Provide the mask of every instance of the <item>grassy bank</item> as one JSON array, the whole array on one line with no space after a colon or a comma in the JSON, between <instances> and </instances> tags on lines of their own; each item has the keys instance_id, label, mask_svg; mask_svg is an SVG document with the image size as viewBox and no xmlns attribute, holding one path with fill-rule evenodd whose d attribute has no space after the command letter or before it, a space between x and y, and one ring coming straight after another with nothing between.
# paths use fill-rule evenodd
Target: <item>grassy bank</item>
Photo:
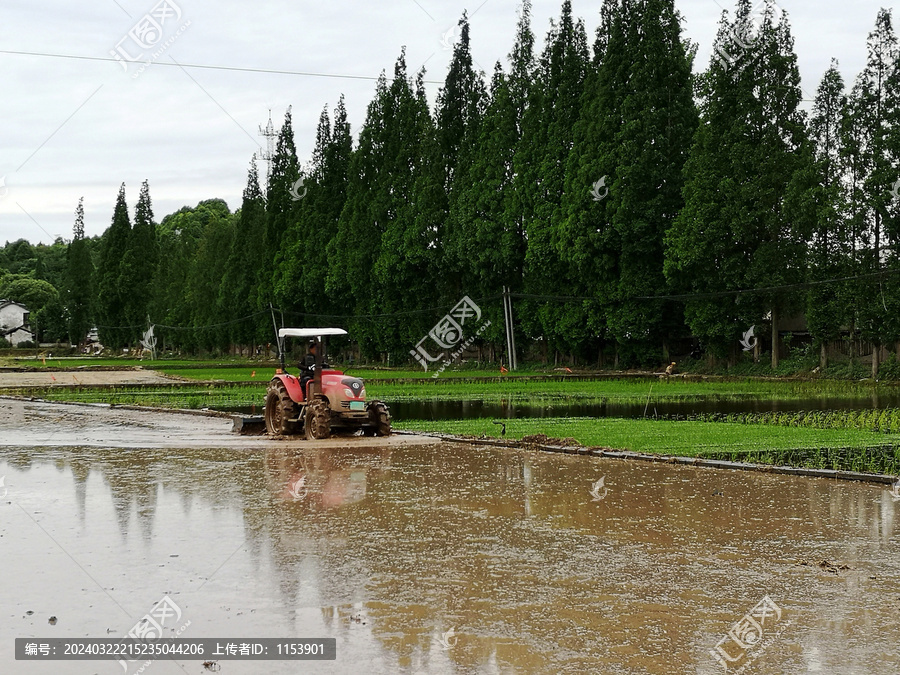
<instances>
[{"instance_id":1,"label":"grassy bank","mask_svg":"<svg viewBox=\"0 0 900 675\"><path fill-rule=\"evenodd\" d=\"M702 415L690 420L619 419L615 418L551 418L506 420L506 438L517 439L536 434L562 438L571 437L582 444L643 452L823 468L833 468L891 474L900 472L900 409L851 411L810 411L798 413L747 413L736 415ZM369 397L392 401L420 399L460 399L541 401L559 403L601 400L628 402L698 401L783 400L826 397L836 399L867 397L880 390L863 383L761 381L757 380L704 382L611 380L542 381L501 380L489 383L457 383L434 381L393 385L370 377L367 386ZM5 393L24 393L49 400L111 403L174 408L249 409L262 410L268 374L257 372L258 381L252 383L236 382L211 385L175 384L161 387L47 388ZM480 436L499 436L501 427L490 419L439 421L395 420L397 428Z\"/></svg>"},{"instance_id":2,"label":"grassy bank","mask_svg":"<svg viewBox=\"0 0 900 675\"><path fill-rule=\"evenodd\" d=\"M821 381L736 380L692 381L681 379L659 380L532 380L497 378L497 381L475 383L434 381L408 384L376 383L367 387L371 394L389 400L414 400L418 399L447 400L539 400L550 397L577 400L603 400L621 402L643 402L688 401L793 400L807 398L857 398L880 394L900 393L897 388L857 382Z\"/></svg>"},{"instance_id":3,"label":"grassy bank","mask_svg":"<svg viewBox=\"0 0 900 675\"><path fill-rule=\"evenodd\" d=\"M487 402L573 403L584 402L642 403L652 407L654 403L699 401L707 402L780 401L811 399L846 400L898 396L900 388L861 382L772 380L714 380L704 381L641 379L596 380L570 379L541 380L505 377L475 382L424 379L401 382L385 381L386 376L396 377L399 371L368 371L356 370L349 373L366 378L368 396L389 402L425 400L479 400ZM188 407L199 398L206 402L201 407L244 406L262 403L264 387L274 373L272 367L239 367L226 369L162 369L165 373L207 382L215 380L215 385L172 382L172 386L68 389L32 389L27 393L54 400L169 405L173 407Z\"/></svg>"},{"instance_id":4,"label":"grassy bank","mask_svg":"<svg viewBox=\"0 0 900 675\"><path fill-rule=\"evenodd\" d=\"M578 418L506 420L506 439L519 440L526 436L541 434L554 438L573 438L584 446L598 446L643 453L712 458L759 463L870 472L894 475L900 473L900 434L888 434L850 429L821 429L750 424L679 421ZM411 430L500 438L501 427L491 420L478 419L437 422L417 420L398 422L395 427Z\"/></svg>"},{"instance_id":5,"label":"grassy bank","mask_svg":"<svg viewBox=\"0 0 900 675\"><path fill-rule=\"evenodd\" d=\"M541 403L615 402L648 404L651 410L654 403L686 401L722 402L815 399L847 400L882 395L897 395L900 391L893 387L876 387L868 384L826 381L767 381L757 380L693 382L681 380L658 381L624 380L586 380L542 381L515 379L500 379L490 382L450 382L438 380L400 383L385 382L366 374L368 396L389 402L423 400L479 400L489 402L507 401ZM26 393L53 400L121 403L178 407L243 407L262 403L265 387L273 371L258 369L250 381L226 380L214 386L185 384L159 387L132 387L68 389L31 389ZM247 370L247 378L254 373Z\"/></svg>"}]
</instances>

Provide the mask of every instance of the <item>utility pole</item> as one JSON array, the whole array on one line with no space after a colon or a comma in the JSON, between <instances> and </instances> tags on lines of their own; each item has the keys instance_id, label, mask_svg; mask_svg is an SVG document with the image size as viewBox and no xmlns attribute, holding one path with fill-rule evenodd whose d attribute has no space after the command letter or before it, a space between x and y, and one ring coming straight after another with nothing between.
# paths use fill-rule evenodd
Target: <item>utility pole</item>
<instances>
[{"instance_id":1,"label":"utility pole","mask_svg":"<svg viewBox=\"0 0 900 675\"><path fill-rule=\"evenodd\" d=\"M512 301L509 288L505 286L503 288L503 297L504 319L505 324L509 365L511 371L516 370L517 366L516 352L514 336L514 327Z\"/></svg>"}]
</instances>

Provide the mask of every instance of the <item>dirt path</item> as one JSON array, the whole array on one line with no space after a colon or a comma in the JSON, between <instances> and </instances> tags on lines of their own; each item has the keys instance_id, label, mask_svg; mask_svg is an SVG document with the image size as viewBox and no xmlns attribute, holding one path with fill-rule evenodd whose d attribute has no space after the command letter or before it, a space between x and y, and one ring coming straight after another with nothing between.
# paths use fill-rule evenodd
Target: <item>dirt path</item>
<instances>
[{"instance_id":1,"label":"dirt path","mask_svg":"<svg viewBox=\"0 0 900 675\"><path fill-rule=\"evenodd\" d=\"M300 438L287 440L238 435L232 432L232 418L153 410L137 410L99 405L49 403L0 397L0 446L33 447L61 447L186 448L190 447L263 449L274 446L285 448L378 448L441 443L438 439L408 435L394 435L388 438L340 437L313 442Z\"/></svg>"},{"instance_id":2,"label":"dirt path","mask_svg":"<svg viewBox=\"0 0 900 675\"><path fill-rule=\"evenodd\" d=\"M180 381L165 376L158 372L150 370L107 370L103 371L46 371L14 372L8 371L0 372L0 388L9 387L28 387L74 385L122 385L147 384L170 384Z\"/></svg>"}]
</instances>

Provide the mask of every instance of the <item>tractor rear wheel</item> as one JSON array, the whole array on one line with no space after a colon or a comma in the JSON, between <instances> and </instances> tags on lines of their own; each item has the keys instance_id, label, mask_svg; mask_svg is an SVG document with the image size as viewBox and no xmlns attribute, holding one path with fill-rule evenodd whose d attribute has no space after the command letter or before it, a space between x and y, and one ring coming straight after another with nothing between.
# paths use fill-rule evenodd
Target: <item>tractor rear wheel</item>
<instances>
[{"instance_id":1,"label":"tractor rear wheel","mask_svg":"<svg viewBox=\"0 0 900 675\"><path fill-rule=\"evenodd\" d=\"M282 382L278 381L269 385L266 398L265 413L266 431L272 435L292 435L298 432L299 423L289 421L295 414L295 405Z\"/></svg>"},{"instance_id":2,"label":"tractor rear wheel","mask_svg":"<svg viewBox=\"0 0 900 675\"><path fill-rule=\"evenodd\" d=\"M331 432L330 425L330 409L326 401L320 398L311 401L306 407L305 427L307 440L319 440L328 438Z\"/></svg>"},{"instance_id":3,"label":"tractor rear wheel","mask_svg":"<svg viewBox=\"0 0 900 675\"><path fill-rule=\"evenodd\" d=\"M369 407L370 423L370 429L374 435L381 436L387 436L391 435L391 418L387 406L381 401L372 403Z\"/></svg>"}]
</instances>

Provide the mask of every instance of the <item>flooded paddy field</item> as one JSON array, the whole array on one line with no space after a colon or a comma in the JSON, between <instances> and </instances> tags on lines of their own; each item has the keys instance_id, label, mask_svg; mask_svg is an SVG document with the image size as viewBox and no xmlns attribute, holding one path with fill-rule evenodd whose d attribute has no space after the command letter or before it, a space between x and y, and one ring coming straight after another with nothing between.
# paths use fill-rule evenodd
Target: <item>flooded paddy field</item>
<instances>
[{"instance_id":1,"label":"flooded paddy field","mask_svg":"<svg viewBox=\"0 0 900 675\"><path fill-rule=\"evenodd\" d=\"M337 660L328 662L218 661L221 673L620 673L673 674L726 672L880 674L900 671L900 502L883 486L473 446L411 437L282 442L229 435L227 420L101 408L0 402L0 566L0 673L124 673L115 661L14 662L13 638L123 636L165 596L181 614L164 626L169 636L218 638L297 637L337 639ZM156 661L144 673L207 673L200 660Z\"/></svg>"}]
</instances>

